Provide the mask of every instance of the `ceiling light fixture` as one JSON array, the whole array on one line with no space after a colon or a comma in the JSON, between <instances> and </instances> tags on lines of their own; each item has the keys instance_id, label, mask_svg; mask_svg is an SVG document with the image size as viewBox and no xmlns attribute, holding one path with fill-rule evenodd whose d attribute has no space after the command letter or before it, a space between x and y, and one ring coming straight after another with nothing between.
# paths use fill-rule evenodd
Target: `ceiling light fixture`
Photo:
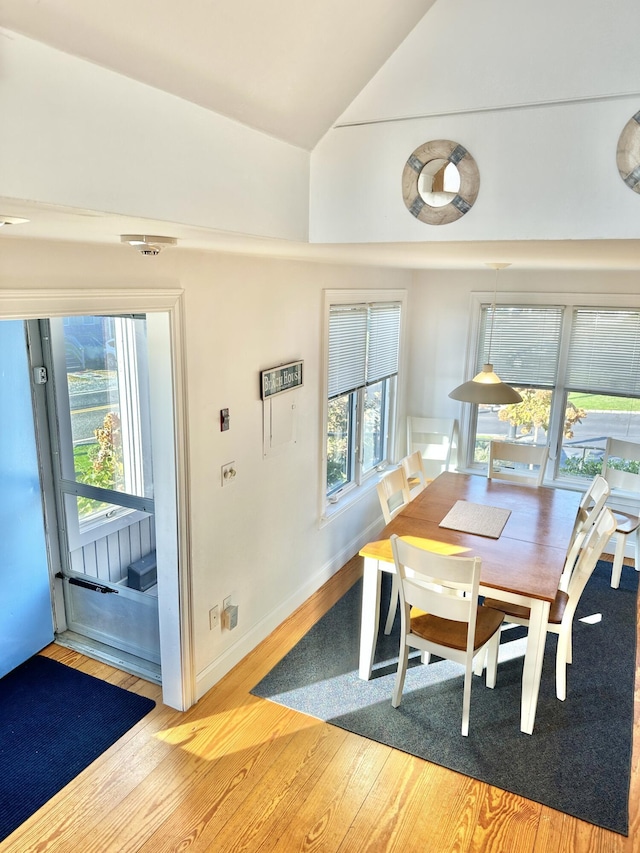
<instances>
[{"instance_id":1,"label":"ceiling light fixture","mask_svg":"<svg viewBox=\"0 0 640 853\"><path fill-rule=\"evenodd\" d=\"M130 245L142 254L152 256L158 255L164 247L177 244L176 238L161 236L139 235L121 235L121 242L126 243Z\"/></svg>"},{"instance_id":2,"label":"ceiling light fixture","mask_svg":"<svg viewBox=\"0 0 640 853\"><path fill-rule=\"evenodd\" d=\"M510 263L490 263L486 265L495 270L494 298L491 308L491 323L487 357L482 370L473 379L462 384L449 393L450 398L464 402L479 404L503 404L518 403L522 401L522 396L512 387L501 380L494 371L491 361L491 350L494 326L496 303L497 283L499 270L509 267Z\"/></svg>"},{"instance_id":3,"label":"ceiling light fixture","mask_svg":"<svg viewBox=\"0 0 640 853\"><path fill-rule=\"evenodd\" d=\"M6 216L0 214L0 227L21 224L29 222L28 219Z\"/></svg>"}]
</instances>

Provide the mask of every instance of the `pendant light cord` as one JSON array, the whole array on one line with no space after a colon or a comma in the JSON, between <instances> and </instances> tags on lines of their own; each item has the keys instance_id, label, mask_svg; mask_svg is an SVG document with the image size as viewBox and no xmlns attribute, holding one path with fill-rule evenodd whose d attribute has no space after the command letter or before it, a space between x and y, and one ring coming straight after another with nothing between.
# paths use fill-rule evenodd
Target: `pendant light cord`
<instances>
[{"instance_id":1,"label":"pendant light cord","mask_svg":"<svg viewBox=\"0 0 640 853\"><path fill-rule=\"evenodd\" d=\"M499 268L496 267L495 272L494 292L493 301L491 307L491 319L489 343L488 350L488 354L486 359L486 363L491 363L491 354L492 342L494 327L496 305L497 287Z\"/></svg>"}]
</instances>

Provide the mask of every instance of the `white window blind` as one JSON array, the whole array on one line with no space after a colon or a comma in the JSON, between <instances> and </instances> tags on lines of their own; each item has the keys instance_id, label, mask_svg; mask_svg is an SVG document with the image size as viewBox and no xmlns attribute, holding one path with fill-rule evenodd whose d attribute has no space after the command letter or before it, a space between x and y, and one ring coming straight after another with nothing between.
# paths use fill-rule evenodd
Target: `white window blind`
<instances>
[{"instance_id":1,"label":"white window blind","mask_svg":"<svg viewBox=\"0 0 640 853\"><path fill-rule=\"evenodd\" d=\"M555 387L560 346L563 311L561 306L541 306L501 305L495 306L495 315L493 319L493 331L491 335L492 315L492 306L483 304L480 332L476 357L476 372L480 371L485 362L490 361L502 381L522 387L550 388Z\"/></svg>"},{"instance_id":2,"label":"white window blind","mask_svg":"<svg viewBox=\"0 0 640 853\"><path fill-rule=\"evenodd\" d=\"M369 340L366 375L366 384L369 385L396 374L398 370L398 362L400 323L400 305L396 303L390 304L380 304L372 304L369 309Z\"/></svg>"},{"instance_id":3,"label":"white window blind","mask_svg":"<svg viewBox=\"0 0 640 853\"><path fill-rule=\"evenodd\" d=\"M328 395L330 399L366 386L398 373L398 363L400 320L400 303L374 303L353 305L332 305L330 309L329 334Z\"/></svg>"},{"instance_id":4,"label":"white window blind","mask_svg":"<svg viewBox=\"0 0 640 853\"><path fill-rule=\"evenodd\" d=\"M630 310L575 308L573 315L573 320L566 380L567 389L615 394L631 397L640 397L640 311Z\"/></svg>"}]
</instances>

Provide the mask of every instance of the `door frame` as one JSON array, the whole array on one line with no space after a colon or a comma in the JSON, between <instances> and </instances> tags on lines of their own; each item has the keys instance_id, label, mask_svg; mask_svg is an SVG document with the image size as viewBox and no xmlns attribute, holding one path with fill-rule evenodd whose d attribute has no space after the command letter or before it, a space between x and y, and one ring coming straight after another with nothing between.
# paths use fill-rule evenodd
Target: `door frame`
<instances>
[{"instance_id":1,"label":"door frame","mask_svg":"<svg viewBox=\"0 0 640 853\"><path fill-rule=\"evenodd\" d=\"M148 289L77 290L50 288L0 291L0 319L30 320L61 316L142 313L147 314L148 342L154 366L150 380L152 423L152 442L158 561L158 596L163 703L179 710L186 710L196 701L194 668L189 506L188 439L183 289L154 290ZM54 578L54 598L55 588L62 581Z\"/></svg>"}]
</instances>

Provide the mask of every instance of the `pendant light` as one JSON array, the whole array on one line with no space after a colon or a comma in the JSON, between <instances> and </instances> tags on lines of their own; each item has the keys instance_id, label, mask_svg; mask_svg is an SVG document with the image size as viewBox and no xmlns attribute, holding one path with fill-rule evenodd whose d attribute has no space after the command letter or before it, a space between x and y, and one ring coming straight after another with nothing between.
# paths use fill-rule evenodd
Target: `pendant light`
<instances>
[{"instance_id":1,"label":"pendant light","mask_svg":"<svg viewBox=\"0 0 640 853\"><path fill-rule=\"evenodd\" d=\"M479 404L503 404L518 403L522 401L521 395L509 385L501 381L494 371L491 361L491 349L494 325L498 274L500 269L508 267L509 263L491 263L486 265L495 270L494 298L491 308L491 324L487 358L482 370L473 379L462 384L449 393L450 398L464 402Z\"/></svg>"}]
</instances>

